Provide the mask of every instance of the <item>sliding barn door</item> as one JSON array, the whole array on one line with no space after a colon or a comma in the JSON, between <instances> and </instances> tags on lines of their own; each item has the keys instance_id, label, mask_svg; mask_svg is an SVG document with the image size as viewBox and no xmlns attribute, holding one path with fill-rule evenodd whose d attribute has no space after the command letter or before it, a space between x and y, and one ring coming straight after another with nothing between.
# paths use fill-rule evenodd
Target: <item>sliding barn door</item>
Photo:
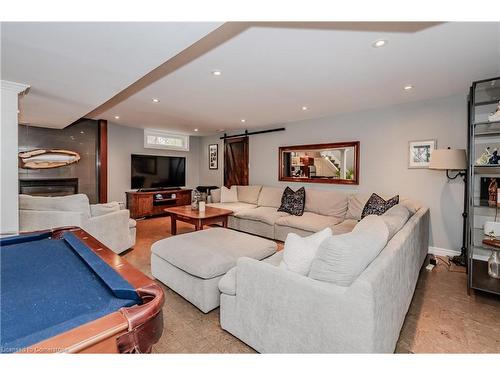
<instances>
[{"instance_id":1,"label":"sliding barn door","mask_svg":"<svg viewBox=\"0 0 500 375\"><path fill-rule=\"evenodd\" d=\"M234 185L248 185L249 181L249 165L248 167L249 156L248 137L243 137L239 138L235 138L225 139L224 150L224 184L226 187L230 187Z\"/></svg>"}]
</instances>

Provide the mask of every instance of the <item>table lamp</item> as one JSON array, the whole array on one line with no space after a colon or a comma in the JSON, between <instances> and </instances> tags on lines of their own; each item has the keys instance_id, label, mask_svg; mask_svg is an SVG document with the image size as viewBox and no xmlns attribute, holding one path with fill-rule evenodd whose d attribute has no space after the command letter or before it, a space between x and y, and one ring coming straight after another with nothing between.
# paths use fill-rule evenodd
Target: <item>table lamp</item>
<instances>
[{"instance_id":1,"label":"table lamp","mask_svg":"<svg viewBox=\"0 0 500 375\"><path fill-rule=\"evenodd\" d=\"M437 149L431 152L429 169L442 170L446 170L446 175L448 179L453 180L460 176L463 177L464 183L464 206L462 215L463 219L463 227L461 252L459 256L454 256L451 261L458 265L466 266L467 262L466 231L466 224L468 213L468 206L467 208L468 196L466 187L467 177L467 172L466 150L462 149L449 149ZM450 175L450 172L455 172L455 175Z\"/></svg>"}]
</instances>

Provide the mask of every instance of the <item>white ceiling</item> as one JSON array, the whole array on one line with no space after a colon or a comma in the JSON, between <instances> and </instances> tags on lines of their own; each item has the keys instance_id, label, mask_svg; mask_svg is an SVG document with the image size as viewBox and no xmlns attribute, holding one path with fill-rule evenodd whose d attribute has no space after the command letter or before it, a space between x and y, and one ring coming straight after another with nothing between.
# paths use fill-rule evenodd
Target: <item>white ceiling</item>
<instances>
[{"instance_id":1,"label":"white ceiling","mask_svg":"<svg viewBox=\"0 0 500 375\"><path fill-rule=\"evenodd\" d=\"M194 134L193 129L198 128L201 134L213 133L218 129L242 129L277 125L287 122L385 106L460 93L465 96L472 81L500 75L500 23L446 23L413 33L374 32L334 30L252 27L232 39L153 84L102 114L101 118L129 126L185 131ZM376 49L371 44L379 38L388 39L387 46ZM224 74L215 78L210 72L219 68ZM416 88L407 92L402 89L405 84L412 84ZM158 98L162 101L156 105L151 98ZM301 106L308 106L308 111L302 111ZM114 119L115 114L120 116L119 122ZM245 117L245 124L239 121Z\"/></svg>"},{"instance_id":2,"label":"white ceiling","mask_svg":"<svg viewBox=\"0 0 500 375\"><path fill-rule=\"evenodd\" d=\"M55 128L62 128L82 117L158 66L218 27L222 23L89 23L1 23L1 79L29 84L31 88L28 95L20 101L20 122Z\"/></svg>"},{"instance_id":3,"label":"white ceiling","mask_svg":"<svg viewBox=\"0 0 500 375\"><path fill-rule=\"evenodd\" d=\"M146 128L166 129L194 134L195 127L200 130L198 134L211 134L220 129L231 130L279 125L288 122L457 94L466 94L471 81L500 75L500 23L448 23L413 32L354 31L313 27L309 29L302 23L296 27L272 27L252 26L220 45L95 116L123 125ZM182 23L22 24L2 24L2 78L33 85L31 91L21 102L21 121L44 126L63 127L98 107L144 75L216 28L219 24ZM371 46L374 41L381 38L389 40L387 46L376 49ZM210 73L218 68L224 73L218 78ZM408 92L401 88L407 83L416 87ZM161 103L153 103L151 98L159 98ZM302 111L301 106L308 106L308 111Z\"/></svg>"}]
</instances>

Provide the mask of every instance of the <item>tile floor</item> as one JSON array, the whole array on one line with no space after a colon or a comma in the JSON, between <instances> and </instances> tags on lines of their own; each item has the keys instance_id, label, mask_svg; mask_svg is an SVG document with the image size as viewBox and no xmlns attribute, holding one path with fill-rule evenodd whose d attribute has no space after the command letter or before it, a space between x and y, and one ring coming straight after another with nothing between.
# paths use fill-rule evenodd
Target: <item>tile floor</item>
<instances>
[{"instance_id":1,"label":"tile floor","mask_svg":"<svg viewBox=\"0 0 500 375\"><path fill-rule=\"evenodd\" d=\"M500 298L485 294L468 296L466 290L466 276L464 268L453 266L449 267L441 260L437 267L431 272L423 270L420 275L414 297L401 332L395 352L400 353L500 353ZM156 353L254 353L254 350L220 328L219 321L219 309L214 310L206 315L168 288L164 287L166 295L164 310L165 331L160 341L152 350ZM170 236L170 227L169 218L160 217L138 221L136 247L123 255L126 259L150 276L150 245L160 239ZM191 224L178 223L178 233L193 231Z\"/></svg>"}]
</instances>

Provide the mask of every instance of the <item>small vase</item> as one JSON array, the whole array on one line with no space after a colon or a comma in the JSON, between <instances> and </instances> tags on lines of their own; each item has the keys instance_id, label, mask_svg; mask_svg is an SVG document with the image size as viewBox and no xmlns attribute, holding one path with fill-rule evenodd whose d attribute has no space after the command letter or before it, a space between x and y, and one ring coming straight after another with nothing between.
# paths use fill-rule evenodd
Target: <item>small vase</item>
<instances>
[{"instance_id":1,"label":"small vase","mask_svg":"<svg viewBox=\"0 0 500 375\"><path fill-rule=\"evenodd\" d=\"M498 251L493 251L491 255L488 260L488 272L489 276L493 278L500 279L500 256Z\"/></svg>"}]
</instances>

